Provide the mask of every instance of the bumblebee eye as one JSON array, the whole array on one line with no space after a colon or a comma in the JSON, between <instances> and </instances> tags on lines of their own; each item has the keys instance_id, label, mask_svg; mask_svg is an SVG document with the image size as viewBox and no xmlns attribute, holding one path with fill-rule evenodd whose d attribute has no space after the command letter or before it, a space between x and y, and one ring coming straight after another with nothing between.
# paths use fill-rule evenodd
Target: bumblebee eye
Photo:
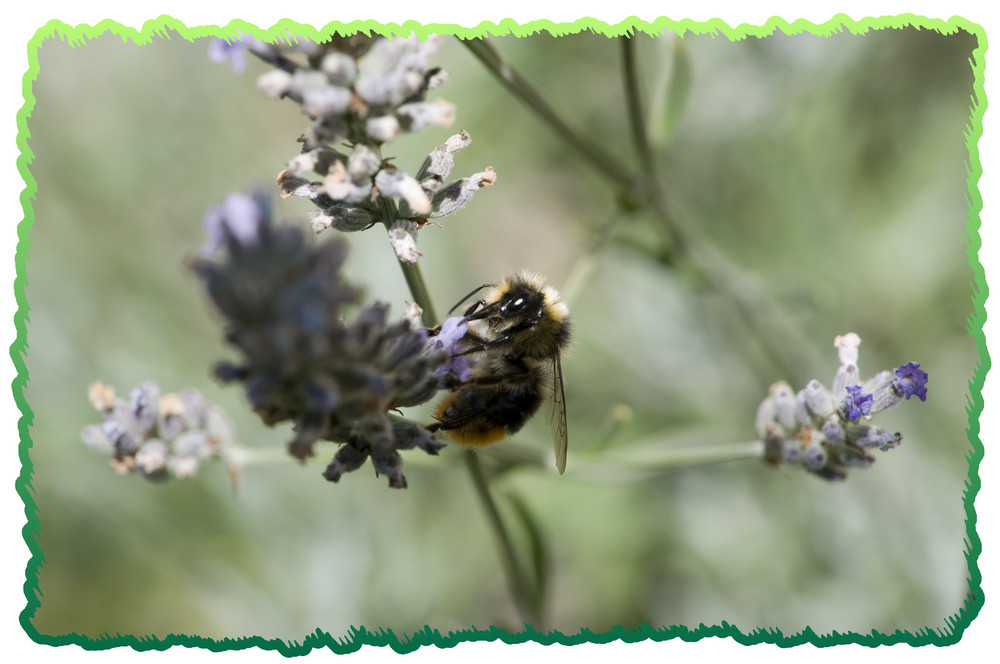
<instances>
[{"instance_id":1,"label":"bumblebee eye","mask_svg":"<svg viewBox=\"0 0 1000 664\"><path fill-rule=\"evenodd\" d=\"M525 297L519 297L512 301L507 303L503 308L505 312L509 312L514 313L520 310L524 307L525 303Z\"/></svg>"}]
</instances>

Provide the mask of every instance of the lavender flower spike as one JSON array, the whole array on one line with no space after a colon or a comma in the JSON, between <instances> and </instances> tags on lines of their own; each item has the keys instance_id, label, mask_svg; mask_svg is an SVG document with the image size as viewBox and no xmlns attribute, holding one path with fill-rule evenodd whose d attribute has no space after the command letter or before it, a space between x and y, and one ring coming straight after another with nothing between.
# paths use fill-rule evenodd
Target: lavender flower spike
<instances>
[{"instance_id":1,"label":"lavender flower spike","mask_svg":"<svg viewBox=\"0 0 1000 664\"><path fill-rule=\"evenodd\" d=\"M881 371L867 380L860 380L857 365L861 340L857 334L850 333L836 337L834 344L841 364L829 390L817 380L810 381L804 389L794 394L786 382L775 383L757 411L755 426L758 438L763 444L763 459L773 465L788 464L801 466L813 474L829 481L845 480L849 469L869 467L876 459L869 451L887 452L901 444L903 434L887 430L870 422L880 413L901 403L911 396L926 400L927 374L912 362L899 366L893 371Z\"/></svg>"}]
</instances>

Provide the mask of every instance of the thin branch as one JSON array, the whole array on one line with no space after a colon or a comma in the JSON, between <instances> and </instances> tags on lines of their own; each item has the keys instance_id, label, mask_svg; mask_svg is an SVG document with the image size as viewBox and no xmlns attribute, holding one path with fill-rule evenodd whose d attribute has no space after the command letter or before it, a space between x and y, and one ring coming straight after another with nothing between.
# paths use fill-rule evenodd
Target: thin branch
<instances>
[{"instance_id":1,"label":"thin branch","mask_svg":"<svg viewBox=\"0 0 1000 664\"><path fill-rule=\"evenodd\" d=\"M649 139L641 101L637 67L635 55L635 37L626 35L618 38L622 51L626 99L628 108L633 139L638 154L642 164L642 169L650 179L656 180L656 164L653 151Z\"/></svg>"},{"instance_id":2,"label":"thin branch","mask_svg":"<svg viewBox=\"0 0 1000 664\"><path fill-rule=\"evenodd\" d=\"M461 41L475 56L481 60L506 88L540 116L549 125L596 168L622 187L631 189L634 185L629 169L616 157L592 141L585 135L569 126L562 118L545 100L527 78L516 69L485 39L467 39Z\"/></svg>"}]
</instances>

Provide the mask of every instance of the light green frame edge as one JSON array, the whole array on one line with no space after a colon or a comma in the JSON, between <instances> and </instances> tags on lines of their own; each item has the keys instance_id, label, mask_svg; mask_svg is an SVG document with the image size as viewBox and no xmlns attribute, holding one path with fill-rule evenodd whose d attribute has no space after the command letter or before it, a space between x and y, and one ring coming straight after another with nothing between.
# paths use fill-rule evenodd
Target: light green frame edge
<instances>
[{"instance_id":1,"label":"light green frame edge","mask_svg":"<svg viewBox=\"0 0 1000 664\"><path fill-rule=\"evenodd\" d=\"M839 14L823 24L770 18L762 27L741 24L733 28L717 18L706 22L660 18L649 23L633 17L612 25L588 17L568 24L539 20L521 25L509 19L468 28L450 24L332 22L319 29L283 19L267 31L238 19L223 27L211 25L189 28L167 15L146 22L140 31L109 20L73 27L54 19L38 30L28 44L28 70L23 78L24 104L17 116L18 169L26 185L20 198L24 212L15 257L16 338L10 354L18 374L11 386L21 414L19 421L21 472L14 486L24 502L27 521L21 532L32 555L26 566L25 595L27 602L19 621L31 640L47 646L75 645L91 651L128 646L138 651L163 650L177 645L219 651L258 648L296 657L321 647L343 655L367 646L387 646L402 654L426 646L451 647L466 641L500 641L504 643L565 644L680 640L693 641L708 637L728 637L741 644L772 643L782 647L810 644L823 647L844 644L874 646L900 643L941 646L955 644L983 607L982 575L977 565L981 551L974 501L981 485L978 473L984 450L979 437L979 417L983 411L982 389L990 364L983 328L988 290L979 256L982 200L977 186L982 173L978 149L986 103L983 85L987 40L983 28L958 16L943 20L906 14L857 20ZM497 627L443 633L430 627L409 635L397 635L390 630L359 627L340 639L318 629L297 643L256 637L214 640L203 637L171 634L163 638L121 634L94 639L74 633L56 636L38 633L30 621L40 604L37 573L45 559L35 536L40 527L32 494L29 428L34 416L22 393L29 380L23 357L27 349L26 323L30 308L25 296L25 261L30 252L30 232L34 219L31 203L38 189L29 169L33 156L28 146L27 120L35 104L32 87L38 73L37 51L46 39L59 38L74 46L108 32L138 45L169 36L169 30L188 40L212 36L233 36L238 30L264 40L279 40L291 33L320 40L334 32L347 33L365 31L383 35L415 35L450 34L462 38L508 35L525 36L544 31L557 36L589 30L612 37L634 32L718 34L731 40L767 36L779 30L786 34L809 33L825 37L845 30L860 35L873 29L900 28L911 26L948 34L964 29L979 40L971 59L974 81L970 120L966 128L968 208L966 232L969 263L973 270L973 313L967 320L967 330L975 338L980 359L970 384L967 431L971 448L964 500L967 538L965 555L969 566L969 592L961 608L945 620L951 629L926 628L917 632L816 634L809 628L788 637L777 630L756 629L746 635L731 624L655 627L643 624L596 633L585 628L574 636L555 631L542 634L529 626L513 634Z\"/></svg>"}]
</instances>

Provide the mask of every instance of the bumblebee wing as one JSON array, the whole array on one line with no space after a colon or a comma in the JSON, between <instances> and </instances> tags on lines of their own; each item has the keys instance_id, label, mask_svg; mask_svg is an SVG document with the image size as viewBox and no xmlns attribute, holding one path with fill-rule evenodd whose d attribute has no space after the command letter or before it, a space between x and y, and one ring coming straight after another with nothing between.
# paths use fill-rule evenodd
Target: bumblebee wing
<instances>
[{"instance_id":1,"label":"bumblebee wing","mask_svg":"<svg viewBox=\"0 0 1000 664\"><path fill-rule=\"evenodd\" d=\"M557 353L553 362L553 385L550 418L551 431L554 443L556 467L561 475L566 469L568 441L568 431L563 380L560 357Z\"/></svg>"}]
</instances>

